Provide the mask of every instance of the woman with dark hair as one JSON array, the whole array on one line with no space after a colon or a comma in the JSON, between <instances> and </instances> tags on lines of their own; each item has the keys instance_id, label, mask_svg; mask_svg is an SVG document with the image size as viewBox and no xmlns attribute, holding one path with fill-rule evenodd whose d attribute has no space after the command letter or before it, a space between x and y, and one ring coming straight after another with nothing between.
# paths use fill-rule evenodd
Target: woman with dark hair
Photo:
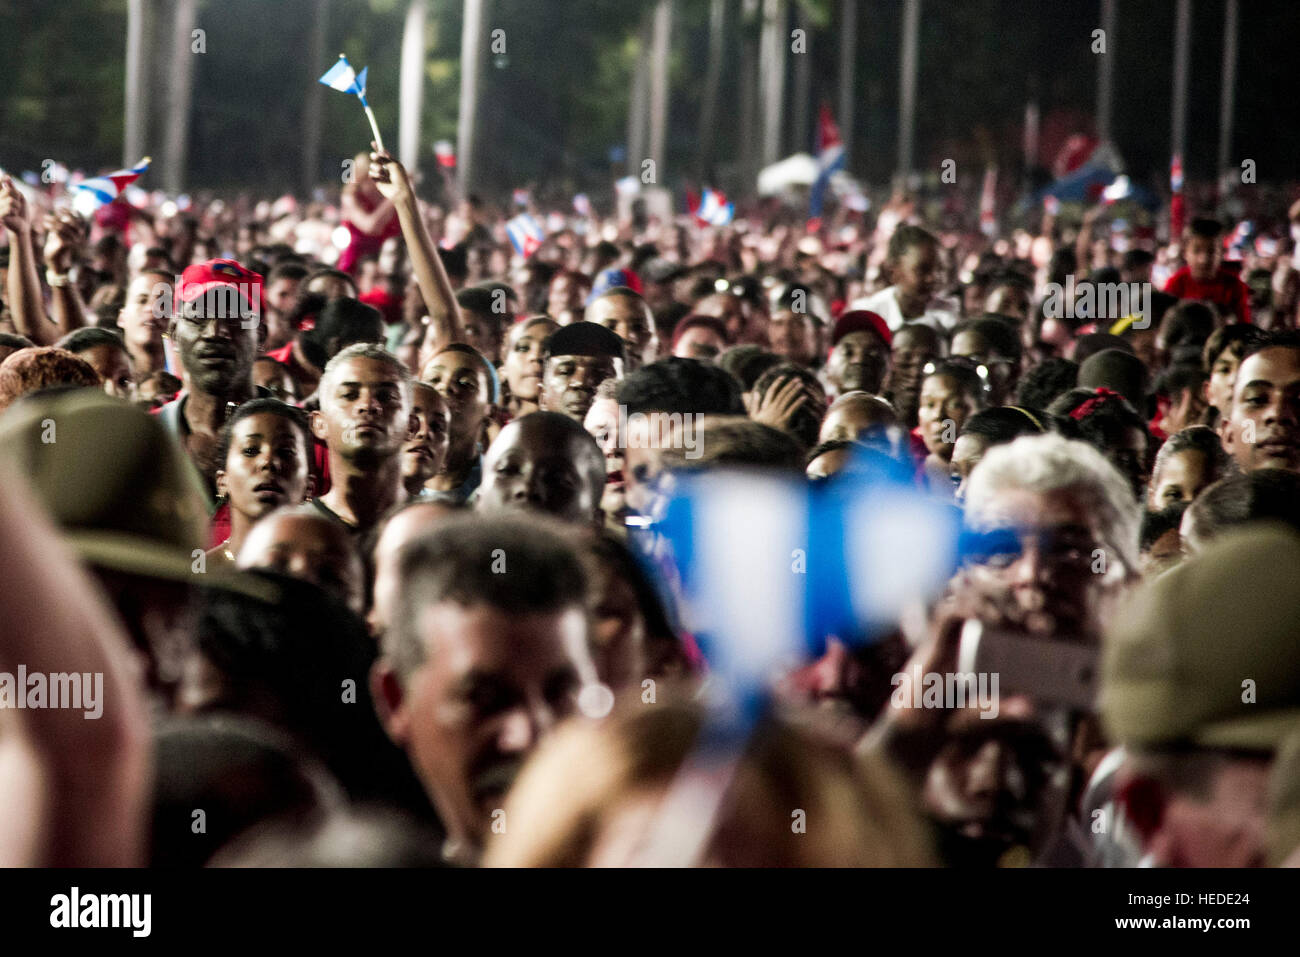
<instances>
[{"instance_id":1,"label":"woman with dark hair","mask_svg":"<svg viewBox=\"0 0 1300 957\"><path fill-rule=\"evenodd\" d=\"M1014 406L1003 406L984 410L976 413L967 420L954 445L950 463L950 473L956 502L960 504L964 501L967 482L972 471L990 448L1011 442L1023 435L1038 435L1051 430L1051 419L1044 412Z\"/></svg>"},{"instance_id":2,"label":"woman with dark hair","mask_svg":"<svg viewBox=\"0 0 1300 957\"><path fill-rule=\"evenodd\" d=\"M209 559L232 567L247 535L257 521L281 506L301 504L312 491L310 469L312 442L306 415L303 411L274 399L259 398L244 403L233 412L219 439L216 484L219 497L230 504L230 536L207 554Z\"/></svg>"},{"instance_id":3,"label":"woman with dark hair","mask_svg":"<svg viewBox=\"0 0 1300 957\"><path fill-rule=\"evenodd\" d=\"M1090 389L1076 388L1057 398L1047 412L1072 422L1078 437L1103 453L1115 468L1128 479L1138 502L1142 501L1146 484L1149 434L1144 420L1126 399L1107 388Z\"/></svg>"},{"instance_id":4,"label":"woman with dark hair","mask_svg":"<svg viewBox=\"0 0 1300 957\"><path fill-rule=\"evenodd\" d=\"M925 454L922 465L922 474L928 488L945 491L950 485L950 464L958 435L969 417L987 405L987 383L977 370L977 365L967 360L955 358L929 363L924 369L921 384L917 427L912 434L923 442Z\"/></svg>"}]
</instances>

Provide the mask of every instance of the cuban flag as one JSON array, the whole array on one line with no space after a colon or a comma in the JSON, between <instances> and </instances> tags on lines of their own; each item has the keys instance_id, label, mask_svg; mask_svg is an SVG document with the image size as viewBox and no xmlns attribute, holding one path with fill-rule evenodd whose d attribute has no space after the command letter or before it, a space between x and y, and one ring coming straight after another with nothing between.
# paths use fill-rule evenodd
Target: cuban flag
<instances>
[{"instance_id":1,"label":"cuban flag","mask_svg":"<svg viewBox=\"0 0 1300 957\"><path fill-rule=\"evenodd\" d=\"M698 206L694 213L697 220L702 224L718 226L723 226L731 223L734 217L734 205L727 201L725 194L720 191L705 187L701 194Z\"/></svg>"},{"instance_id":2,"label":"cuban flag","mask_svg":"<svg viewBox=\"0 0 1300 957\"><path fill-rule=\"evenodd\" d=\"M1234 259L1241 259L1245 250L1249 244L1255 229L1252 221L1246 220L1238 223L1232 232L1225 241L1225 247L1230 257Z\"/></svg>"},{"instance_id":3,"label":"cuban flag","mask_svg":"<svg viewBox=\"0 0 1300 957\"><path fill-rule=\"evenodd\" d=\"M98 177L83 180L75 184L74 207L80 212L87 215L115 200L150 167L151 157L145 157L133 167Z\"/></svg>"},{"instance_id":4,"label":"cuban flag","mask_svg":"<svg viewBox=\"0 0 1300 957\"><path fill-rule=\"evenodd\" d=\"M810 197L809 218L821 217L826 190L834 173L843 169L845 162L845 149L831 111L826 104L822 104L819 110L817 146L819 172L811 188Z\"/></svg>"},{"instance_id":5,"label":"cuban flag","mask_svg":"<svg viewBox=\"0 0 1300 957\"><path fill-rule=\"evenodd\" d=\"M524 258L529 258L540 246L545 238L545 234L542 227L532 215L524 213L508 221L506 225L506 232L516 252Z\"/></svg>"},{"instance_id":6,"label":"cuban flag","mask_svg":"<svg viewBox=\"0 0 1300 957\"><path fill-rule=\"evenodd\" d=\"M1126 175L1121 175L1111 184L1103 190L1103 200L1106 205L1110 205L1123 199L1130 197L1133 193L1132 183Z\"/></svg>"},{"instance_id":7,"label":"cuban flag","mask_svg":"<svg viewBox=\"0 0 1300 957\"><path fill-rule=\"evenodd\" d=\"M368 105L365 94L368 67L363 67L359 75L355 72L345 56L341 53L339 58L329 70L320 78L319 82L337 91L357 95L364 107Z\"/></svg>"}]
</instances>

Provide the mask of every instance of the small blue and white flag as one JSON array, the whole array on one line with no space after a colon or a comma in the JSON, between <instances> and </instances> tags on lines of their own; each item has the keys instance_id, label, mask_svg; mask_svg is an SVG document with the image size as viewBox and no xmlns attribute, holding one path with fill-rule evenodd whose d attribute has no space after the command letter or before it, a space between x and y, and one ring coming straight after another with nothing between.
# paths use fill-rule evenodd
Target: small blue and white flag
<instances>
[{"instance_id":1,"label":"small blue and white flag","mask_svg":"<svg viewBox=\"0 0 1300 957\"><path fill-rule=\"evenodd\" d=\"M376 145L380 152L384 151L383 141L372 110L366 98L366 86L368 67L363 67L359 74L356 73L344 54L340 54L334 65L320 78L319 82L337 91L356 95L362 104L374 135Z\"/></svg>"},{"instance_id":2,"label":"small blue and white flag","mask_svg":"<svg viewBox=\"0 0 1300 957\"><path fill-rule=\"evenodd\" d=\"M344 54L340 54L338 59L328 71L320 78L319 82L337 91L357 95L363 105L367 105L365 93L368 67L364 67L358 76Z\"/></svg>"},{"instance_id":3,"label":"small blue and white flag","mask_svg":"<svg viewBox=\"0 0 1300 957\"><path fill-rule=\"evenodd\" d=\"M817 144L818 158L818 175L810 190L809 218L821 217L826 193L833 175L845 167L845 148L829 107L824 104L819 109Z\"/></svg>"}]
</instances>

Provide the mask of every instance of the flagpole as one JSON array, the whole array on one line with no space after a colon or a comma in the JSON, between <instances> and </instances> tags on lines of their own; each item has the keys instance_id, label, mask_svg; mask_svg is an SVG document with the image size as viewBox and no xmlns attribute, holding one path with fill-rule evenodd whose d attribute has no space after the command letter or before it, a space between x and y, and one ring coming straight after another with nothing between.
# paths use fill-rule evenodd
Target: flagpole
<instances>
[{"instance_id":1,"label":"flagpole","mask_svg":"<svg viewBox=\"0 0 1300 957\"><path fill-rule=\"evenodd\" d=\"M379 152L385 152L385 148L383 142L377 123L376 119L370 106L366 103L363 108L369 121L375 140Z\"/></svg>"},{"instance_id":2,"label":"flagpole","mask_svg":"<svg viewBox=\"0 0 1300 957\"><path fill-rule=\"evenodd\" d=\"M912 171L913 158L914 115L916 90L919 26L921 0L904 0L900 69L900 101L897 175L904 189Z\"/></svg>"},{"instance_id":3,"label":"flagpole","mask_svg":"<svg viewBox=\"0 0 1300 957\"><path fill-rule=\"evenodd\" d=\"M1237 68L1238 0L1226 0L1220 111L1220 137L1218 147L1218 173L1221 178L1229 171L1234 115L1235 84Z\"/></svg>"}]
</instances>

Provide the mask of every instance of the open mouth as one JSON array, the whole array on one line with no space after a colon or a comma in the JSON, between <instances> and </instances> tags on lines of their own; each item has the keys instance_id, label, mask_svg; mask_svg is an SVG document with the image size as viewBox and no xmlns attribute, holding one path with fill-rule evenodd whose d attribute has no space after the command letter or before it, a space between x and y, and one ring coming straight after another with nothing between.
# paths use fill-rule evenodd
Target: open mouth
<instances>
[{"instance_id":1,"label":"open mouth","mask_svg":"<svg viewBox=\"0 0 1300 957\"><path fill-rule=\"evenodd\" d=\"M285 495L285 491L282 485L276 482L270 481L266 481L257 484L253 488L253 492L259 501L273 501L283 499Z\"/></svg>"}]
</instances>

